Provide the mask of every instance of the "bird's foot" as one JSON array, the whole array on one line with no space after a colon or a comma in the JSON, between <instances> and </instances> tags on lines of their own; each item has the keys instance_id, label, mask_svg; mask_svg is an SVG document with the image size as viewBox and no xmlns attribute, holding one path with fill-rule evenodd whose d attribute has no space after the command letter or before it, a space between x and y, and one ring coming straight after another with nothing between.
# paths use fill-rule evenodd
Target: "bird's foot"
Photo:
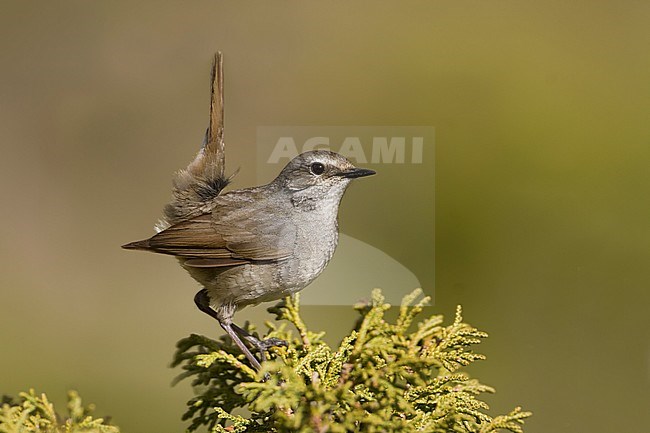
<instances>
[{"instance_id":1,"label":"bird's foot","mask_svg":"<svg viewBox=\"0 0 650 433\"><path fill-rule=\"evenodd\" d=\"M251 335L248 335L243 338L259 351L262 360L266 360L265 352L269 349L273 347L288 347L288 343L285 341L278 338L270 338L261 340Z\"/></svg>"},{"instance_id":2,"label":"bird's foot","mask_svg":"<svg viewBox=\"0 0 650 433\"><path fill-rule=\"evenodd\" d=\"M261 362L265 362L267 359L266 353L270 347L286 346L288 345L286 341L276 338L272 338L261 340L251 335L248 335L243 338L258 350Z\"/></svg>"},{"instance_id":3,"label":"bird's foot","mask_svg":"<svg viewBox=\"0 0 650 433\"><path fill-rule=\"evenodd\" d=\"M255 345L258 350L267 350L272 347L288 347L287 341L278 338L274 338L274 337L262 340L257 339L253 337L257 342L250 342Z\"/></svg>"},{"instance_id":4,"label":"bird's foot","mask_svg":"<svg viewBox=\"0 0 650 433\"><path fill-rule=\"evenodd\" d=\"M261 351L265 351L272 347L288 347L288 343L281 339L273 337L262 340L252 335L244 329L234 324L233 323L233 328L247 341L256 348Z\"/></svg>"}]
</instances>

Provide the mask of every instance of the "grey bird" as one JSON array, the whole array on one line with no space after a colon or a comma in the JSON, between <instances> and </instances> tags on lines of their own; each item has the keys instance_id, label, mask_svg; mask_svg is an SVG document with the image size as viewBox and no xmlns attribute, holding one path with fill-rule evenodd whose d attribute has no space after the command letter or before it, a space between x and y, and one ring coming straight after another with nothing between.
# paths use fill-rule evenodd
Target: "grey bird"
<instances>
[{"instance_id":1,"label":"grey bird","mask_svg":"<svg viewBox=\"0 0 650 433\"><path fill-rule=\"evenodd\" d=\"M127 249L143 250L175 256L192 277L204 287L194 298L198 308L217 320L255 368L260 369L260 363L242 340L247 342L259 351L261 361L265 360L265 351L272 346L284 344L281 340L271 339L261 341L233 323L233 314L242 307L280 299L303 289L323 271L335 251L338 241L337 215L341 198L352 179L375 174L372 170L355 167L349 160L337 153L321 150L306 152L292 159L272 182L267 185L221 193L231 179L224 177L223 106L221 56L217 54L213 71L211 122L202 149L187 169L180 171L175 180L172 201L164 210L165 217L157 226L158 233L151 238L123 245Z\"/></svg>"},{"instance_id":2,"label":"grey bird","mask_svg":"<svg viewBox=\"0 0 650 433\"><path fill-rule=\"evenodd\" d=\"M264 350L270 345L282 344L280 341L259 341L232 323L233 314L242 307L280 299L301 290L313 281L324 269L335 251L338 240L337 215L340 201L350 181L355 178L371 175L374 171L356 167L342 155L327 151L312 151L301 154L289 162L276 179L267 185L228 192L213 199L208 203L209 211L166 228L149 239L128 244L123 248L144 250L176 256L183 268L204 287L195 297L196 305L203 311L216 319L255 367L259 368L259 363L239 337L243 337L257 348L264 360Z\"/></svg>"}]
</instances>

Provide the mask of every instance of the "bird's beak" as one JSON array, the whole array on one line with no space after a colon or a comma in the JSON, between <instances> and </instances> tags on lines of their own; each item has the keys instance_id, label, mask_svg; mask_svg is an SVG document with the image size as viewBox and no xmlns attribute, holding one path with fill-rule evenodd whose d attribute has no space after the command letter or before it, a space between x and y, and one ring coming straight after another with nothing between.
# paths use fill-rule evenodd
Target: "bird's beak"
<instances>
[{"instance_id":1,"label":"bird's beak","mask_svg":"<svg viewBox=\"0 0 650 433\"><path fill-rule=\"evenodd\" d=\"M338 176L341 176L347 178L356 178L368 176L376 174L377 173L373 170L360 168L353 168L337 173Z\"/></svg>"}]
</instances>

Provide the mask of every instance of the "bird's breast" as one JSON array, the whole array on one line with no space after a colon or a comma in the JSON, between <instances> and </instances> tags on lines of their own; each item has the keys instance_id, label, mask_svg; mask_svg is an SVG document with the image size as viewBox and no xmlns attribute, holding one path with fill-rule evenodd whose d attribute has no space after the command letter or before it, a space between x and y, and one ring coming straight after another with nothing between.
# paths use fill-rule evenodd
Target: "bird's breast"
<instances>
[{"instance_id":1,"label":"bird's breast","mask_svg":"<svg viewBox=\"0 0 650 433\"><path fill-rule=\"evenodd\" d=\"M295 235L292 256L282 264L282 280L295 291L300 290L310 283L323 271L334 254L338 240L338 227L335 214L327 213L321 213L316 211L297 214L294 219Z\"/></svg>"}]
</instances>

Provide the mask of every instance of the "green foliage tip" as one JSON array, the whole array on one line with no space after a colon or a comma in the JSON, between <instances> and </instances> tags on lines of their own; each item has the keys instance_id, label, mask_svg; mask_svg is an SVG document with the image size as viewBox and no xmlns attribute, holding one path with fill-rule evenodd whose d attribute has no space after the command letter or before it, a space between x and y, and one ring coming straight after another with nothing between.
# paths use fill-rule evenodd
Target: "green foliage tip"
<instances>
[{"instance_id":1,"label":"green foliage tip","mask_svg":"<svg viewBox=\"0 0 650 433\"><path fill-rule=\"evenodd\" d=\"M77 392L71 390L68 394L67 415L63 416L57 413L45 394L37 395L33 389L28 392L19 393L19 400L15 401L8 397L3 397L0 413L0 433L119 433L119 428L110 425L101 418L93 418L91 415L94 409L94 405L83 406L81 399Z\"/></svg>"}]
</instances>

